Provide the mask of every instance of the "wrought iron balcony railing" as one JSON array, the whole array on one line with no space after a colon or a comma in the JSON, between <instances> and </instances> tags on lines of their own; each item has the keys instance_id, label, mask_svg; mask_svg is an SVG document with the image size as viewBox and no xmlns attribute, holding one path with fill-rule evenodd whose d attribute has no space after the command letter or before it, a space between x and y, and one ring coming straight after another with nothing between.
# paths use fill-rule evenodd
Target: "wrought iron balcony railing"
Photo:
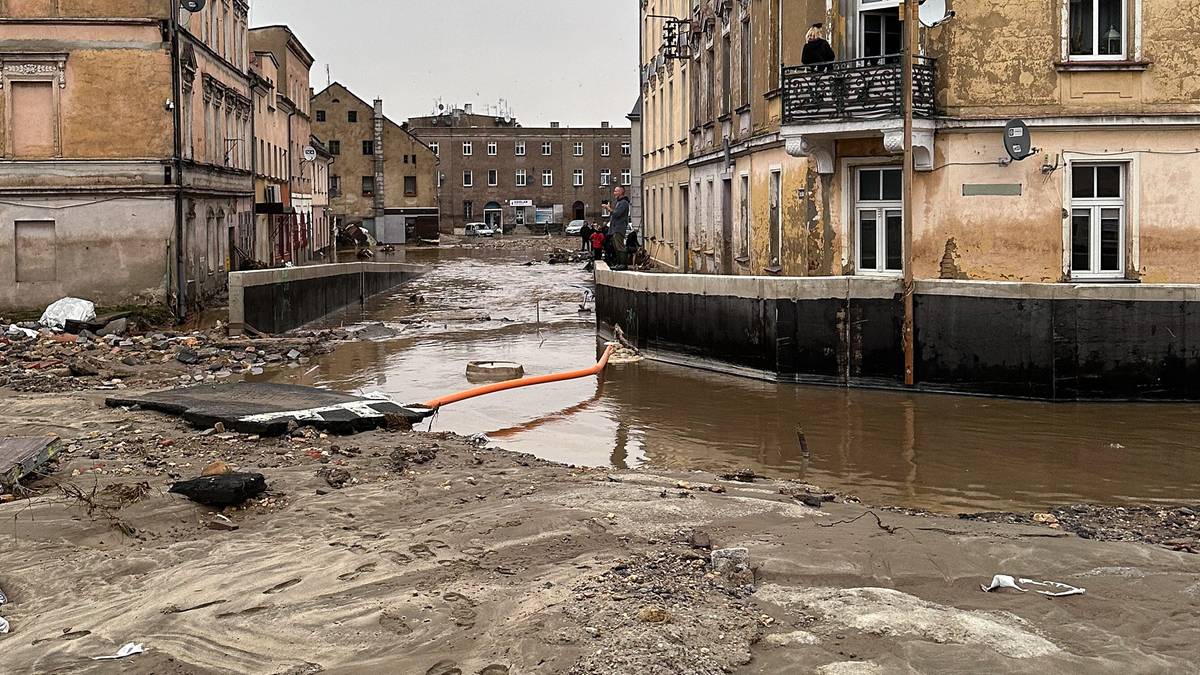
<instances>
[{"instance_id":1,"label":"wrought iron balcony railing","mask_svg":"<svg viewBox=\"0 0 1200 675\"><path fill-rule=\"evenodd\" d=\"M788 66L783 70L783 124L792 125L821 120L846 119L867 119L897 117L903 114L902 60L900 55L857 59L809 66ZM914 66L914 114L918 117L932 117L935 113L936 59L919 56Z\"/></svg>"}]
</instances>

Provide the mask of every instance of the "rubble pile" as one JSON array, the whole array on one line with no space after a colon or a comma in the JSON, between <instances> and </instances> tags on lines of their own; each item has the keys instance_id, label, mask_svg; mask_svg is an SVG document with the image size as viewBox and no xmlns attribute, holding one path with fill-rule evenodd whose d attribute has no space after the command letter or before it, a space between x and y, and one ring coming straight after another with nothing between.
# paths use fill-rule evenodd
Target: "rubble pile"
<instances>
[{"instance_id":1,"label":"rubble pile","mask_svg":"<svg viewBox=\"0 0 1200 675\"><path fill-rule=\"evenodd\" d=\"M1008 513L989 513L967 514L959 517L964 519L1041 526L1073 533L1082 538L1103 541L1126 541L1147 543L1162 546L1171 550L1200 554L1200 505L1168 507L1157 506L1129 507L1094 505L1058 506L1045 513L1020 514Z\"/></svg>"},{"instance_id":2,"label":"rubble pile","mask_svg":"<svg viewBox=\"0 0 1200 675\"><path fill-rule=\"evenodd\" d=\"M29 322L10 326L0 337L0 387L27 392L50 392L122 389L134 383L141 385L208 382L243 374L262 374L269 368L304 365L317 355L332 351L334 343L349 338L343 330L327 330L298 333L287 338L239 339L225 337L221 329L205 332L156 332L139 335L126 334L125 329L109 331L103 336L84 330L77 335L60 332Z\"/></svg>"}]
</instances>

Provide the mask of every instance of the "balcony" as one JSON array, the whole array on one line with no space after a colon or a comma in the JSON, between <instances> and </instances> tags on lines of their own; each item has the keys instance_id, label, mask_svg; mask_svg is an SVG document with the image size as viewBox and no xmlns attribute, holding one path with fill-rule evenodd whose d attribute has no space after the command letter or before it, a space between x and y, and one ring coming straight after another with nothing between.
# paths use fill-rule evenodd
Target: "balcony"
<instances>
[{"instance_id":1,"label":"balcony","mask_svg":"<svg viewBox=\"0 0 1200 675\"><path fill-rule=\"evenodd\" d=\"M835 141L839 139L877 137L881 135L884 149L892 153L903 153L905 145L903 130L903 69L900 55L857 59L810 66L790 66L783 69L782 106L783 132L788 154L799 157L806 156L813 160L820 174L834 173ZM914 65L914 127L913 140L916 168L923 171L932 168L935 104L936 59L921 56Z\"/></svg>"},{"instance_id":2,"label":"balcony","mask_svg":"<svg viewBox=\"0 0 1200 675\"><path fill-rule=\"evenodd\" d=\"M783 70L783 117L785 125L794 125L821 120L855 119L873 119L900 117L903 113L903 76L901 58L897 57L876 57L834 62L815 66L789 66ZM936 59L919 56L914 66L914 113L916 117L929 118L935 114L934 97Z\"/></svg>"}]
</instances>

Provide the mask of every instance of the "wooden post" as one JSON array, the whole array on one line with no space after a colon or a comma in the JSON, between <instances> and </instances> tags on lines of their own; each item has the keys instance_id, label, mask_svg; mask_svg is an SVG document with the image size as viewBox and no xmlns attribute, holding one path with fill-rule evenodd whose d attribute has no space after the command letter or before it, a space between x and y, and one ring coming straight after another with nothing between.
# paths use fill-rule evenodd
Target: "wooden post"
<instances>
[{"instance_id":1,"label":"wooden post","mask_svg":"<svg viewBox=\"0 0 1200 675\"><path fill-rule=\"evenodd\" d=\"M905 0L903 7L903 28L905 32L903 55L904 164L903 175L903 313L903 340L905 379L905 386L913 386L915 382L914 298L914 279L912 266L913 224L913 187L915 175L915 158L913 144L915 67L918 48L919 25L918 0Z\"/></svg>"}]
</instances>

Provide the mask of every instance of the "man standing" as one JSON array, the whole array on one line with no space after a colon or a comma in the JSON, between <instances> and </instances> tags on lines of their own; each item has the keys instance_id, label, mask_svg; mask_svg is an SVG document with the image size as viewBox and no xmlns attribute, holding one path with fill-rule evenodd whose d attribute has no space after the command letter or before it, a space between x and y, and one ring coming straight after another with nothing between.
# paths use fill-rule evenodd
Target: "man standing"
<instances>
[{"instance_id":1,"label":"man standing","mask_svg":"<svg viewBox=\"0 0 1200 675\"><path fill-rule=\"evenodd\" d=\"M613 269L625 269L627 265L626 252L626 238L628 234L630 223L630 205L623 186L617 186L613 192L615 203L611 208L610 220L608 232L614 252Z\"/></svg>"}]
</instances>

